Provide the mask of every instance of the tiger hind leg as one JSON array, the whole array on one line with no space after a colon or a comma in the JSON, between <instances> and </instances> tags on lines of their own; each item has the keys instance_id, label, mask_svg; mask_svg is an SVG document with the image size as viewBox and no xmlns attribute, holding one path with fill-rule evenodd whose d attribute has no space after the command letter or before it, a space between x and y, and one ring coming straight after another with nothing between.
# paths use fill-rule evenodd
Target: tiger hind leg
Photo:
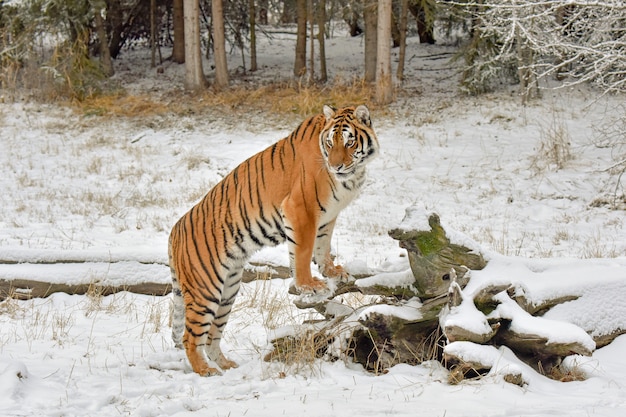
<instances>
[{"instance_id":1,"label":"tiger hind leg","mask_svg":"<svg viewBox=\"0 0 626 417\"><path fill-rule=\"evenodd\" d=\"M174 269L171 269L172 275L172 309L171 313L172 321L172 339L176 348L180 349L184 348L182 342L185 325L185 309L184 302L180 285L176 276Z\"/></svg>"},{"instance_id":2,"label":"tiger hind leg","mask_svg":"<svg viewBox=\"0 0 626 417\"><path fill-rule=\"evenodd\" d=\"M218 369L210 366L206 352L207 346L209 342L209 332L213 325L213 321L218 307L216 303L206 300L202 303L198 303L191 299L191 296L186 293L184 294L185 306L185 322L186 328L183 337L183 344L189 361L194 372L204 376L211 376L221 373Z\"/></svg>"},{"instance_id":3,"label":"tiger hind leg","mask_svg":"<svg viewBox=\"0 0 626 417\"><path fill-rule=\"evenodd\" d=\"M237 363L225 357L221 350L220 344L222 332L227 323L240 286L241 271L231 279L232 284L224 288L223 298L219 306L214 320L209 331L209 338L210 342L206 345L205 351L209 359L213 361L223 370L225 370L238 367Z\"/></svg>"}]
</instances>

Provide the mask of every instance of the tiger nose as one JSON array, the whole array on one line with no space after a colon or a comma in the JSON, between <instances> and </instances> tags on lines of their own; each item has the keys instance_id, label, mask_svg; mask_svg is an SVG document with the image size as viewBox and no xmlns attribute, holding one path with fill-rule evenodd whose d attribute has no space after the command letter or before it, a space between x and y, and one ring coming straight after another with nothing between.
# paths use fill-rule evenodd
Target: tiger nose
<instances>
[{"instance_id":1,"label":"tiger nose","mask_svg":"<svg viewBox=\"0 0 626 417\"><path fill-rule=\"evenodd\" d=\"M345 164L343 158L337 155L331 155L328 160L329 166L333 168L333 169L337 169Z\"/></svg>"}]
</instances>

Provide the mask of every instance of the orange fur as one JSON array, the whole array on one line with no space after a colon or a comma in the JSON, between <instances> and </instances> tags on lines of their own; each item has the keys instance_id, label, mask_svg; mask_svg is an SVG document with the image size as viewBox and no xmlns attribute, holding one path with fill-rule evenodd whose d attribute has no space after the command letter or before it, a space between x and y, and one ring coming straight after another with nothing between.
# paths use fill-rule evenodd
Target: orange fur
<instances>
[{"instance_id":1,"label":"orange fur","mask_svg":"<svg viewBox=\"0 0 626 417\"><path fill-rule=\"evenodd\" d=\"M324 276L344 279L348 276L341 267L334 264L330 255L330 242L337 215L357 194L364 181L365 165L378 152L378 143L365 106L349 107L338 110L325 106L324 113L307 119L290 135L240 164L218 184L196 205L178 221L171 232L169 250L174 296L173 339L179 347L181 337L193 370L201 375L213 375L220 371L208 363L213 360L221 370L235 367L235 363L225 358L219 347L219 340L239 288L243 266L250 255L263 246L278 244L288 240L290 263L297 287L304 291L318 291L326 288L326 283L312 275L310 265L312 259L318 264Z\"/></svg>"}]
</instances>

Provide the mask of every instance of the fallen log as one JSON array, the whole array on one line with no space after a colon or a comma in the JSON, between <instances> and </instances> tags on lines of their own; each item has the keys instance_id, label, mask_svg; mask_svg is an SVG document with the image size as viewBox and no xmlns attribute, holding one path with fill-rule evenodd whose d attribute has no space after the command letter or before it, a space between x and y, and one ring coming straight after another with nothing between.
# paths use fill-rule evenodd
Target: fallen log
<instances>
[{"instance_id":1,"label":"fallen log","mask_svg":"<svg viewBox=\"0 0 626 417\"><path fill-rule=\"evenodd\" d=\"M166 295L171 292L171 284L148 282L143 283L119 286L100 285L96 283L71 285L60 283L52 283L34 280L22 279L6 280L2 279L0 282L0 301L7 298L18 299L45 298L54 293L62 292L72 295L96 294L105 296L124 291L140 294L160 296Z\"/></svg>"},{"instance_id":2,"label":"fallen log","mask_svg":"<svg viewBox=\"0 0 626 417\"><path fill-rule=\"evenodd\" d=\"M0 261L0 300L7 298L24 299L49 297L52 293L62 292L74 295L94 294L108 295L123 291L127 291L139 294L162 296L171 292L171 284L169 280L169 265L162 263L131 261L99 262L77 259L65 259L58 262L48 259L31 263L17 262L10 260ZM250 282L254 280L280 278L285 279L291 276L288 267L271 265L266 265L255 263L247 266L244 270L242 277L243 282ZM90 277L90 282L80 282L73 284L46 281L46 271L54 266L56 272L64 270L66 266L71 267L73 275L80 277L80 281ZM154 281L139 282L132 284L126 284L125 274L129 263L133 265L132 273L147 276L154 274L154 267L159 268L161 279ZM100 270L105 271L94 275L93 270ZM37 272L33 272L33 265L37 266ZM116 267L120 267L120 271L116 271Z\"/></svg>"}]
</instances>

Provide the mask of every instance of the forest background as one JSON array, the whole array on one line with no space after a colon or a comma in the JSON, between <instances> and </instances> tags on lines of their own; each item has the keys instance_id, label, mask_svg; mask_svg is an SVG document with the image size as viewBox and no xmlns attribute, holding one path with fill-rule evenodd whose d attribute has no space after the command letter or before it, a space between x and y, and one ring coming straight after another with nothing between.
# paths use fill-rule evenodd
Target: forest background
<instances>
[{"instance_id":1,"label":"forest background","mask_svg":"<svg viewBox=\"0 0 626 417\"><path fill-rule=\"evenodd\" d=\"M387 104L403 92L406 36L417 36L422 43L453 42L459 45L458 59L461 63L460 85L463 91L472 94L487 92L504 83L517 83L523 100L539 96L540 81L558 79L560 87L581 83L593 83L603 93L624 91L626 81L626 5L620 1L521 1L511 0L479 1L383 0L376 2L365 0L234 0L228 1L166 0L23 0L19 1L0 1L0 53L2 71L0 79L3 90L15 92L21 87L45 100L61 98L82 101L104 94L119 93L119 86L106 82L114 73L113 61L124 61L124 48L150 47L152 52L151 66L157 67L166 60L185 64L185 79L181 81L187 91L202 91L210 85L215 92L226 89L258 69L256 46L258 33L268 36L274 31L291 31L296 35L292 79L279 81L323 88L339 82L329 78L325 55L325 42L332 34L332 21L344 20L352 36L364 36L364 60L361 73L349 82L373 83L372 97L380 104ZM241 65L236 68L227 68L226 52L241 54ZM391 74L391 47L399 47L397 71ZM207 80L201 59L203 55L210 60L211 70ZM162 56L162 47L167 47L172 55ZM440 32L435 35L435 21Z\"/></svg>"}]
</instances>

